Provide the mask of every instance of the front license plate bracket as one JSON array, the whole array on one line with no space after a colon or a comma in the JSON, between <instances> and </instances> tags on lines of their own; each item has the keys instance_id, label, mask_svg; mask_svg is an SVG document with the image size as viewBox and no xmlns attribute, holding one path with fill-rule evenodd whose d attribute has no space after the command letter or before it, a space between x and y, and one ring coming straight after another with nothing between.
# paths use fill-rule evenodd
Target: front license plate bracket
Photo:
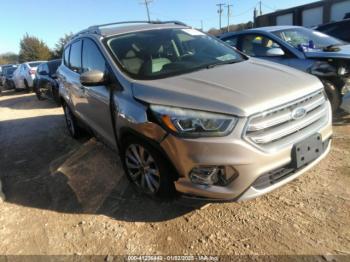
<instances>
[{"instance_id":1,"label":"front license plate bracket","mask_svg":"<svg viewBox=\"0 0 350 262\"><path fill-rule=\"evenodd\" d=\"M316 159L321 156L324 151L324 148L321 134L315 134L294 145L292 152L292 163L293 167L297 169L302 167L308 164Z\"/></svg>"}]
</instances>

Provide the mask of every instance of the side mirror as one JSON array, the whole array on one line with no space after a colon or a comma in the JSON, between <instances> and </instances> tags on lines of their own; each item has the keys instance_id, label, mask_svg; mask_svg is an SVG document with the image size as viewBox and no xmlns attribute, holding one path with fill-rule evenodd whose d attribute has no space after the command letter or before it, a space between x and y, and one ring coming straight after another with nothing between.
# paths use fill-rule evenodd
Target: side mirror
<instances>
[{"instance_id":1,"label":"side mirror","mask_svg":"<svg viewBox=\"0 0 350 262\"><path fill-rule=\"evenodd\" d=\"M85 86L94 86L107 84L106 83L105 73L101 71L97 70L91 70L93 71L83 72L85 73L81 74L80 79L81 84Z\"/></svg>"},{"instance_id":2,"label":"side mirror","mask_svg":"<svg viewBox=\"0 0 350 262\"><path fill-rule=\"evenodd\" d=\"M268 50L267 49L266 56L270 57L279 56L284 56L285 54L285 52L280 48L272 48Z\"/></svg>"}]
</instances>

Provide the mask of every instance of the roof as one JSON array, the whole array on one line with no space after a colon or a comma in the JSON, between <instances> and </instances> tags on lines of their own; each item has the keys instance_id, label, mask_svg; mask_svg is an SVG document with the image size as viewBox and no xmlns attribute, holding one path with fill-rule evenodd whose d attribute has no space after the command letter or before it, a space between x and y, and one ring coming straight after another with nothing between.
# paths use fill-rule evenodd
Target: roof
<instances>
[{"instance_id":1,"label":"roof","mask_svg":"<svg viewBox=\"0 0 350 262\"><path fill-rule=\"evenodd\" d=\"M75 38L84 34L92 33L93 34L97 34L103 36L108 36L126 33L133 32L149 30L168 28L181 28L190 27L185 24L181 22L175 21L164 21L166 22L158 21L131 21L127 22L119 22L100 25L91 26L88 28L79 32L72 37Z\"/></svg>"},{"instance_id":2,"label":"roof","mask_svg":"<svg viewBox=\"0 0 350 262\"><path fill-rule=\"evenodd\" d=\"M265 31L269 32L273 32L283 30L294 28L300 28L300 26L286 25L282 26L274 26L262 27L251 29L249 30Z\"/></svg>"},{"instance_id":3,"label":"roof","mask_svg":"<svg viewBox=\"0 0 350 262\"><path fill-rule=\"evenodd\" d=\"M350 18L346 19L338 21L332 22L317 26L316 29L319 29L333 25L336 25L346 23L350 23Z\"/></svg>"},{"instance_id":4,"label":"roof","mask_svg":"<svg viewBox=\"0 0 350 262\"><path fill-rule=\"evenodd\" d=\"M145 24L141 25L134 25L124 26L120 26L109 28L105 28L101 29L101 35L106 36L114 35L132 32L150 30L158 29L171 28L183 28L185 27L181 25L165 24Z\"/></svg>"},{"instance_id":5,"label":"roof","mask_svg":"<svg viewBox=\"0 0 350 262\"><path fill-rule=\"evenodd\" d=\"M272 32L289 29L296 28L300 28L300 26L287 25L285 26L277 26L261 27L249 29L244 30L235 32L232 32L226 33L220 36L220 38L228 37L229 36L238 35L242 33L251 32L262 32L260 31L268 32Z\"/></svg>"}]
</instances>

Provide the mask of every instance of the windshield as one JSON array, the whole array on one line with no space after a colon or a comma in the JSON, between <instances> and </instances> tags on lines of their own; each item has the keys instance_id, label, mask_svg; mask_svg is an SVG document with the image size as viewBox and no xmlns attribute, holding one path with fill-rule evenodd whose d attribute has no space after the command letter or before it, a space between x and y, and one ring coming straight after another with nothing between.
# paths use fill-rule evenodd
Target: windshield
<instances>
[{"instance_id":1,"label":"windshield","mask_svg":"<svg viewBox=\"0 0 350 262\"><path fill-rule=\"evenodd\" d=\"M53 60L55 61L51 61L48 63L49 69L51 74L54 74L57 70L58 68L61 64L61 60Z\"/></svg>"},{"instance_id":2,"label":"windshield","mask_svg":"<svg viewBox=\"0 0 350 262\"><path fill-rule=\"evenodd\" d=\"M124 70L132 77L138 79L156 79L190 72L215 65L238 62L243 60L243 57L229 46L222 42L199 31L192 29L163 29L161 30L153 30L122 35L109 38L107 44L118 62Z\"/></svg>"},{"instance_id":3,"label":"windshield","mask_svg":"<svg viewBox=\"0 0 350 262\"><path fill-rule=\"evenodd\" d=\"M337 39L330 36L317 31L312 30L304 28L292 28L290 29L283 30L272 32L277 36L283 40L287 42L296 48L301 48L305 47L313 49L322 49L334 45L341 45L345 43Z\"/></svg>"}]
</instances>

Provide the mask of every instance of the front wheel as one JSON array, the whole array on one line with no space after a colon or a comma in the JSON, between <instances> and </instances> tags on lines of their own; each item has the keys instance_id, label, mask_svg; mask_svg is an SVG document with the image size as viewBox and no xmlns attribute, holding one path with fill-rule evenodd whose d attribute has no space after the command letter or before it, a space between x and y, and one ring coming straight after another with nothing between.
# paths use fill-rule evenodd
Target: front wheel
<instances>
[{"instance_id":1,"label":"front wheel","mask_svg":"<svg viewBox=\"0 0 350 262\"><path fill-rule=\"evenodd\" d=\"M144 193L152 196L165 197L167 198L175 196L174 174L167 161L160 152L141 139L130 137L125 140L121 155L124 168L128 177L137 188Z\"/></svg>"},{"instance_id":2,"label":"front wheel","mask_svg":"<svg viewBox=\"0 0 350 262\"><path fill-rule=\"evenodd\" d=\"M339 90L334 83L331 82L326 80L322 80L327 95L332 107L332 112L334 113L339 109L341 102L341 95Z\"/></svg>"},{"instance_id":3,"label":"front wheel","mask_svg":"<svg viewBox=\"0 0 350 262\"><path fill-rule=\"evenodd\" d=\"M31 92L31 88L30 88L28 83L27 80L24 80L24 85L28 93L30 93Z\"/></svg>"}]
</instances>

